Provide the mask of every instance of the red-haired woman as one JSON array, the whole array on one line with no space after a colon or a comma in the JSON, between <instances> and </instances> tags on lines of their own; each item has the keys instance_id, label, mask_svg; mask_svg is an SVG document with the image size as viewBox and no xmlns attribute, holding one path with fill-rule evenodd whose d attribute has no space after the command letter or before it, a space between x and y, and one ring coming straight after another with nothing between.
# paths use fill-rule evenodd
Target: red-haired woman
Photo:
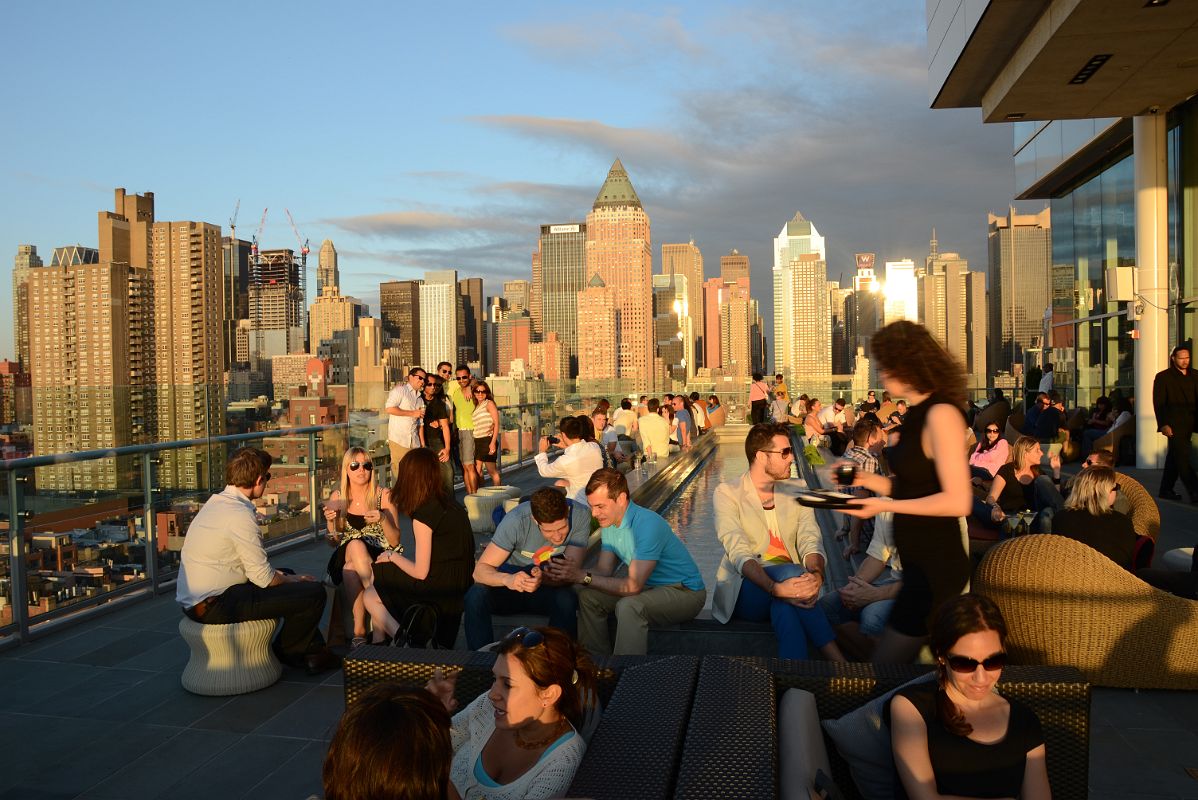
<instances>
[{"instance_id":1,"label":"red-haired woman","mask_svg":"<svg viewBox=\"0 0 1198 800\"><path fill-rule=\"evenodd\" d=\"M437 612L436 642L445 647L453 647L462 610L463 596L472 583L474 560L474 539L466 511L445 491L437 456L426 448L416 448L404 456L404 477L384 496L381 510L385 528L398 537L398 519L401 514L411 518L414 541L413 559L392 551L381 552L374 564L374 583L363 595L366 608L371 617L374 643L381 643L396 634L406 611L417 603L432 606Z\"/></svg>"}]
</instances>

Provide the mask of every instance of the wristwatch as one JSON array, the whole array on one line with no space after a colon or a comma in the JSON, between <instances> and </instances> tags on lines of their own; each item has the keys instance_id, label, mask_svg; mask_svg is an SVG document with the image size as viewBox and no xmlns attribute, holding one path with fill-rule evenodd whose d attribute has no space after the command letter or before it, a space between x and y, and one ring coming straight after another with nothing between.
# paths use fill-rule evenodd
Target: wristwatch
<instances>
[{"instance_id":1,"label":"wristwatch","mask_svg":"<svg viewBox=\"0 0 1198 800\"><path fill-rule=\"evenodd\" d=\"M581 582L583 586L590 586L592 582L593 578L591 572L586 572L586 573Z\"/></svg>"}]
</instances>

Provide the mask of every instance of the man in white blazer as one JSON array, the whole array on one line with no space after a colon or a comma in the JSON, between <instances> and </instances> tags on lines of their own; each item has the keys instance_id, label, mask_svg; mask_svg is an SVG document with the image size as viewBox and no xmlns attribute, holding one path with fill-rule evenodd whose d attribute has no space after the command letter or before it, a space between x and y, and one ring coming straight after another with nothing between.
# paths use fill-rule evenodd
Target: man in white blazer
<instances>
[{"instance_id":1,"label":"man in white blazer","mask_svg":"<svg viewBox=\"0 0 1198 800\"><path fill-rule=\"evenodd\" d=\"M809 644L830 660L844 660L829 621L817 603L824 577L825 557L820 544L820 532L812 510L796 503L795 495L806 486L802 481L790 478L794 455L787 426L769 423L754 424L746 438L745 449L750 468L740 480L719 485L714 496L716 532L726 552L718 571L712 609L713 618L724 624L733 619L770 621L777 637L779 658L808 659Z\"/></svg>"}]
</instances>

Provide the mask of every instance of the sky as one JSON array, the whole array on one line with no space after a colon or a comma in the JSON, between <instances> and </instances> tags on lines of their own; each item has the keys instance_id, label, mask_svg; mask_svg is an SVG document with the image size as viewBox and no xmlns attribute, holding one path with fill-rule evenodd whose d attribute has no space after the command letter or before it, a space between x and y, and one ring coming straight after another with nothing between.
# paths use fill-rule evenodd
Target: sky
<instances>
[{"instance_id":1,"label":"sky","mask_svg":"<svg viewBox=\"0 0 1198 800\"><path fill-rule=\"evenodd\" d=\"M854 252L876 252L880 262L908 257L921 264L934 226L942 249L961 252L975 269L985 269L987 212L1005 213L1013 192L1010 127L982 124L979 109L930 111L923 0L880 0L868 3L766 2L580 3L210 2L189 6L131 0L118 4L68 2L3 4L0 97L6 120L0 138L0 255L9 260L21 243L35 244L47 263L53 247L77 243L96 246L96 212L111 209L113 188L154 192L157 220L205 220L226 228L238 202L237 234L249 240L266 208L263 249L297 246L283 210L290 209L302 236L311 240L309 303L314 295L316 253L323 238L333 239L340 255L342 291L367 301L376 316L379 281L421 276L426 269L458 269L460 277L482 276L487 294L500 294L502 280L528 277L540 224L584 220L614 158L621 158L651 220L655 272L663 243L693 240L703 251L707 277L717 275L719 257L735 248L751 257L754 295L772 332L772 239L798 210L826 237L829 278L850 280ZM0 306L0 357L12 354L12 301Z\"/></svg>"}]
</instances>

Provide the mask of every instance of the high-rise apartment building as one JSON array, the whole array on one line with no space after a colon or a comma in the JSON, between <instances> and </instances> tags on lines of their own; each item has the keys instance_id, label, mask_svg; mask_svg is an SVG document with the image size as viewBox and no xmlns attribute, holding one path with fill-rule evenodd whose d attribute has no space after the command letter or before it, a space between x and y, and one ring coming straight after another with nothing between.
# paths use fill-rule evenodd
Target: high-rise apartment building
<instances>
[{"instance_id":1,"label":"high-rise apartment building","mask_svg":"<svg viewBox=\"0 0 1198 800\"><path fill-rule=\"evenodd\" d=\"M420 364L431 371L442 360L453 361L457 355L459 306L457 270L426 271L419 293L419 314L421 322L420 347Z\"/></svg>"},{"instance_id":2,"label":"high-rise apartment building","mask_svg":"<svg viewBox=\"0 0 1198 800\"><path fill-rule=\"evenodd\" d=\"M30 375L22 370L19 363L5 359L0 361L0 426L27 425L32 423Z\"/></svg>"},{"instance_id":3,"label":"high-rise apartment building","mask_svg":"<svg viewBox=\"0 0 1198 800\"><path fill-rule=\"evenodd\" d=\"M198 440L224 434L224 398L222 390L225 352L222 337L224 271L221 230L217 225L201 222L153 222L150 231L150 295L147 357L153 374L151 393L152 438L156 441ZM157 477L161 487L177 489L210 489L215 485L224 486L224 460L221 448L187 448L162 452Z\"/></svg>"},{"instance_id":4,"label":"high-rise apartment building","mask_svg":"<svg viewBox=\"0 0 1198 800\"><path fill-rule=\"evenodd\" d=\"M483 365L486 359L486 345L484 331L485 311L483 289L483 280L479 278L466 278L458 281L459 309L460 313L458 325L459 332L456 364L476 361Z\"/></svg>"},{"instance_id":5,"label":"high-rise apartment building","mask_svg":"<svg viewBox=\"0 0 1198 800\"><path fill-rule=\"evenodd\" d=\"M482 365L484 375L498 375L498 323L510 316L527 316L526 312L517 314L510 311L510 307L506 298L502 296L490 296L488 303L488 314L484 326L484 335L486 339L486 358Z\"/></svg>"},{"instance_id":6,"label":"high-rise apartment building","mask_svg":"<svg viewBox=\"0 0 1198 800\"><path fill-rule=\"evenodd\" d=\"M751 298L749 277L741 277L732 282L725 281L720 306L720 337L721 367L725 375L741 377L749 376L756 369L760 369L764 356L760 340L760 320L757 301Z\"/></svg>"},{"instance_id":7,"label":"high-rise apartment building","mask_svg":"<svg viewBox=\"0 0 1198 800\"><path fill-rule=\"evenodd\" d=\"M223 283L222 334L224 344L223 367L226 372L245 360L238 358L237 343L237 334L240 321L249 319L248 287L249 283L249 267L252 244L251 242L226 236L222 238Z\"/></svg>"},{"instance_id":8,"label":"high-rise apartment building","mask_svg":"<svg viewBox=\"0 0 1198 800\"><path fill-rule=\"evenodd\" d=\"M50 265L29 271L28 289L34 456L125 446L145 441L147 421L145 386L152 379L146 361L149 294L150 230L153 223L153 194L127 196L123 188L115 191L115 211L98 213L99 248L69 247L55 249ZM118 490L132 487L136 479L131 456L49 466L38 471L38 489L47 491Z\"/></svg>"},{"instance_id":9,"label":"high-rise apartment building","mask_svg":"<svg viewBox=\"0 0 1198 800\"><path fill-rule=\"evenodd\" d=\"M715 277L704 282L703 289L703 308L704 326L707 333L703 341L703 365L710 370L721 368L721 349L720 304L725 282L722 277Z\"/></svg>"},{"instance_id":10,"label":"high-rise apartment building","mask_svg":"<svg viewBox=\"0 0 1198 800\"><path fill-rule=\"evenodd\" d=\"M506 301L508 310L514 314L528 313L531 306L530 294L531 290L531 281L520 279L503 282L503 292L502 297Z\"/></svg>"},{"instance_id":11,"label":"high-rise apartment building","mask_svg":"<svg viewBox=\"0 0 1198 800\"><path fill-rule=\"evenodd\" d=\"M561 341L555 332L549 331L545 336L544 341L531 343L529 347L529 372L547 382L555 382L565 379L564 358Z\"/></svg>"},{"instance_id":12,"label":"high-rise apartment building","mask_svg":"<svg viewBox=\"0 0 1198 800\"><path fill-rule=\"evenodd\" d=\"M526 370L529 365L530 355L531 321L529 317L508 317L497 324L497 342L498 352L496 373L500 375L507 375L511 373L512 363L518 359L524 364Z\"/></svg>"},{"instance_id":13,"label":"high-rise apartment building","mask_svg":"<svg viewBox=\"0 0 1198 800\"><path fill-rule=\"evenodd\" d=\"M851 318L854 306L851 300L853 293L852 288L842 288L838 281L828 281L828 293L831 318L831 368L833 374L844 375L852 372L856 348L853 344L853 332L855 327Z\"/></svg>"},{"instance_id":14,"label":"high-rise apartment building","mask_svg":"<svg viewBox=\"0 0 1198 800\"><path fill-rule=\"evenodd\" d=\"M286 248L273 250L260 250L256 257L251 256L248 295L250 327L250 360L252 369L266 377L269 373L270 356L305 352L306 331L304 323L305 301L300 265L293 250Z\"/></svg>"},{"instance_id":15,"label":"high-rise apartment building","mask_svg":"<svg viewBox=\"0 0 1198 800\"><path fill-rule=\"evenodd\" d=\"M828 376L831 371L831 320L828 305L826 256L824 239L812 223L796 212L795 217L785 224L774 241L773 281L774 285L774 366L788 381Z\"/></svg>"},{"instance_id":16,"label":"high-rise apartment building","mask_svg":"<svg viewBox=\"0 0 1198 800\"><path fill-rule=\"evenodd\" d=\"M990 362L990 370L1012 372L1016 364L1023 365L1025 351L1029 348L1042 346L1044 316L1052 301L1051 269L1052 247L1050 209L1046 208L1038 214L1020 216L1011 208L1006 216L988 215Z\"/></svg>"},{"instance_id":17,"label":"high-rise apartment building","mask_svg":"<svg viewBox=\"0 0 1198 800\"><path fill-rule=\"evenodd\" d=\"M587 225L583 223L568 222L541 226L537 253L534 260L534 270L533 293L540 301L540 313L533 318L533 336L541 341L548 332L556 332L564 350L570 376L576 375L578 338L577 305L578 294L586 285Z\"/></svg>"},{"instance_id":18,"label":"high-rise apartment building","mask_svg":"<svg viewBox=\"0 0 1198 800\"><path fill-rule=\"evenodd\" d=\"M532 333L535 340L541 340L545 333L542 319L543 305L542 294L543 278L541 268L541 256L539 248L531 254L531 279L529 293L529 314L531 319Z\"/></svg>"},{"instance_id":19,"label":"high-rise apartment building","mask_svg":"<svg viewBox=\"0 0 1198 800\"><path fill-rule=\"evenodd\" d=\"M900 320L919 322L919 293L914 261L909 258L895 261L887 261L885 265L883 323L888 324Z\"/></svg>"},{"instance_id":20,"label":"high-rise apartment building","mask_svg":"<svg viewBox=\"0 0 1198 800\"><path fill-rule=\"evenodd\" d=\"M964 368L970 388L984 388L987 384L986 361L986 320L983 274L970 272L968 262L957 253L940 251L934 230L925 267L918 277L920 314L918 319ZM974 297L978 280L981 279L982 293ZM983 303L983 308L977 308L979 302Z\"/></svg>"},{"instance_id":21,"label":"high-rise apartment building","mask_svg":"<svg viewBox=\"0 0 1198 800\"><path fill-rule=\"evenodd\" d=\"M353 329L359 320L367 315L365 305L356 298L342 295L335 285L327 284L322 293L311 306L309 316L309 353L315 353L323 342L331 338L336 331Z\"/></svg>"},{"instance_id":22,"label":"high-rise apartment building","mask_svg":"<svg viewBox=\"0 0 1198 800\"><path fill-rule=\"evenodd\" d=\"M417 364L420 356L421 327L420 304L420 281L412 280L382 282L380 286L380 315L385 333L391 340L390 347L402 365L411 367Z\"/></svg>"},{"instance_id":23,"label":"high-rise apartment building","mask_svg":"<svg viewBox=\"0 0 1198 800\"><path fill-rule=\"evenodd\" d=\"M740 254L737 249L733 249L726 255L720 258L720 277L728 282L734 282L741 278L750 279L750 261L748 255Z\"/></svg>"},{"instance_id":24,"label":"high-rise apartment building","mask_svg":"<svg viewBox=\"0 0 1198 800\"><path fill-rule=\"evenodd\" d=\"M332 240L326 238L321 245L318 257L317 282L317 296L323 294L326 287L340 289L338 255Z\"/></svg>"},{"instance_id":25,"label":"high-rise apartment building","mask_svg":"<svg viewBox=\"0 0 1198 800\"><path fill-rule=\"evenodd\" d=\"M580 339L578 354L578 381L583 382L610 382L617 377L618 359L616 344L618 320L615 291L609 288L599 274L594 273L588 283L588 287L577 295L577 317L580 328L588 334ZM645 380L649 379L648 367L646 367Z\"/></svg>"},{"instance_id":26,"label":"high-rise apartment building","mask_svg":"<svg viewBox=\"0 0 1198 800\"><path fill-rule=\"evenodd\" d=\"M611 377L642 390L651 391L654 387L645 385L646 380L652 381L653 350L652 333L652 262L650 221L622 163L616 159L586 219L586 270L589 275L597 275L612 294L616 318L616 372Z\"/></svg>"},{"instance_id":27,"label":"high-rise apartment building","mask_svg":"<svg viewBox=\"0 0 1198 800\"><path fill-rule=\"evenodd\" d=\"M694 321L690 313L690 289L688 276L680 272L652 276L654 324L654 336L657 359L661 362L664 373L658 376L664 387L671 380L686 382L695 375L695 350Z\"/></svg>"},{"instance_id":28,"label":"high-rise apartment building","mask_svg":"<svg viewBox=\"0 0 1198 800\"><path fill-rule=\"evenodd\" d=\"M853 320L854 330L851 345L855 351L861 348L868 357L870 340L881 326L883 300L881 283L875 272L876 257L874 253L855 253L856 272L853 279Z\"/></svg>"},{"instance_id":29,"label":"high-rise apartment building","mask_svg":"<svg viewBox=\"0 0 1198 800\"><path fill-rule=\"evenodd\" d=\"M703 299L704 265L702 252L691 239L688 243L662 245L662 275L684 275L687 282L686 314L692 319L693 340L689 349L693 351L687 362L691 376L698 365L695 361L697 356L701 357L703 345L704 327Z\"/></svg>"},{"instance_id":30,"label":"high-rise apartment building","mask_svg":"<svg viewBox=\"0 0 1198 800\"><path fill-rule=\"evenodd\" d=\"M29 369L29 331L27 282L30 270L44 266L35 245L23 244L18 246L18 250L14 260L12 280L13 288L13 343L17 362L21 370L27 373Z\"/></svg>"}]
</instances>

